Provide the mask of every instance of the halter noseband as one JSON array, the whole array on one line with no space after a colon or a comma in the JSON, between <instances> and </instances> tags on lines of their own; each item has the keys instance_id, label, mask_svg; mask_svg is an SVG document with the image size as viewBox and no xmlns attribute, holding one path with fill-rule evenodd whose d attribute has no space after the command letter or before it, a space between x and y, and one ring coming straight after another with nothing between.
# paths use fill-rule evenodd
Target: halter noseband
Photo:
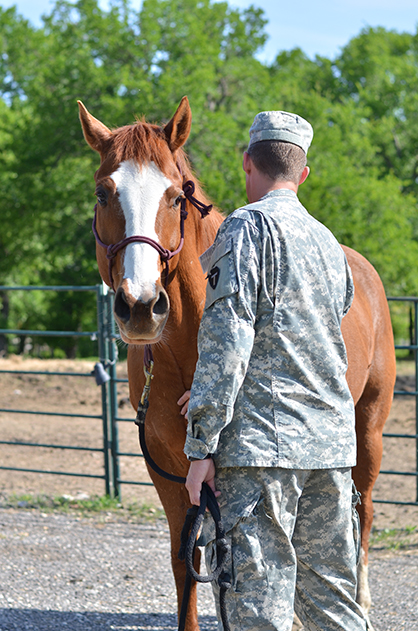
<instances>
[{"instance_id":1,"label":"halter noseband","mask_svg":"<svg viewBox=\"0 0 418 631\"><path fill-rule=\"evenodd\" d=\"M132 243L144 243L152 246L159 253L161 260L165 266L165 284L167 286L169 270L169 260L181 251L184 243L184 222L188 215L186 208L186 199L198 209L202 218L208 215L213 205L205 205L194 197L195 187L193 181L189 180L182 184L184 196L181 202L180 215L180 241L179 245L175 251L168 250L156 241L148 237L137 235L125 238L115 244L106 245L99 237L96 226L97 220L97 203L94 209L94 216L92 226L92 230L97 243L102 247L106 249L106 257L109 262L109 277L112 289L115 291L113 282L112 273L113 260L119 251Z\"/></svg>"}]
</instances>

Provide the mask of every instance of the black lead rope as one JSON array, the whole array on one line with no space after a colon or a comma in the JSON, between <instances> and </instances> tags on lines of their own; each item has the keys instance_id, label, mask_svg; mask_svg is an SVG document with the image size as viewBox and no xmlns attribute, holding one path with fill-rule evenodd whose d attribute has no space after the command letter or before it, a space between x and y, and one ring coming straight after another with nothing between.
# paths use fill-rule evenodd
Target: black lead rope
<instances>
[{"instance_id":1,"label":"black lead rope","mask_svg":"<svg viewBox=\"0 0 418 631\"><path fill-rule=\"evenodd\" d=\"M217 581L219 586L219 601L221 618L224 631L229 631L225 600L226 592L231 586L231 578L223 569L229 557L229 547L221 519L219 507L213 492L207 484L203 482L200 505L191 507L188 511L181 535L181 546L178 556L180 560L185 560L187 571L187 579L179 619L179 631L184 629L186 619L189 597L185 598L187 585L189 595L192 578L198 582L205 583ZM208 508L214 520L216 532L216 552L217 566L211 574L204 576L197 573L194 567L194 555L198 536L204 517L205 512Z\"/></svg>"},{"instance_id":2,"label":"black lead rope","mask_svg":"<svg viewBox=\"0 0 418 631\"><path fill-rule=\"evenodd\" d=\"M186 518L181 535L181 546L178 556L180 560L185 560L187 573L179 619L178 631L184 631L189 602L192 580L203 583L218 581L220 592L219 599L220 612L224 631L230 631L229 624L227 619L225 599L226 592L231 586L230 577L223 569L229 557L230 552L222 522L219 507L212 489L204 482L202 488L200 505L191 507L187 512ZM217 566L211 574L203 576L196 572L194 565L194 561L197 538L202 524L206 509L210 512L214 520L216 533L216 550ZM145 419L149 404L148 398L152 376L152 365L149 370L145 369L146 383L143 394L139 403L135 423L139 428L139 436L141 449L147 464L159 475L168 480L183 484L186 482L186 478L170 474L159 467L152 458L147 447L145 437Z\"/></svg>"}]
</instances>

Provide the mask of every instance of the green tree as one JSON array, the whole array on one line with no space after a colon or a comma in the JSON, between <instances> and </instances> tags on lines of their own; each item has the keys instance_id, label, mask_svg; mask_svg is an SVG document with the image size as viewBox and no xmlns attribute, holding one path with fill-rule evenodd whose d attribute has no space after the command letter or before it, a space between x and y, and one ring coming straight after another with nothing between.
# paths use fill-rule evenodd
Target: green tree
<instances>
[{"instance_id":1,"label":"green tree","mask_svg":"<svg viewBox=\"0 0 418 631\"><path fill-rule=\"evenodd\" d=\"M242 13L230 9L226 3L194 2L145 2L139 14L135 13L124 0L115 3L109 11L101 11L95 0L81 0L75 4L59 0L41 29L35 28L13 10L0 11L1 56L0 71L2 106L7 114L4 118L3 161L10 163L1 176L8 179L8 199L0 201L2 218L9 217L10 244L1 272L5 283L7 270L12 270L7 282L54 284L91 284L99 281L91 228L94 185L92 175L97 165L97 158L83 142L75 100L80 97L95 114L113 127L133 120L135 113L160 122L171 113L184 93L188 92L197 116L190 144L190 152L198 170L229 173L227 178L213 177L208 186L219 204L228 194L230 211L244 196L239 170L226 168L237 158L236 137L243 132L235 117L246 109L239 96L248 77L254 81L264 67L252 57L264 40L262 12L252 9ZM61 328L76 328L85 318L84 310L92 313L91 306L81 304L75 314L63 309ZM36 316L52 326L54 308ZM224 146L210 153L208 141ZM28 313L25 327L33 317ZM6 147L14 147L9 156Z\"/></svg>"},{"instance_id":2,"label":"green tree","mask_svg":"<svg viewBox=\"0 0 418 631\"><path fill-rule=\"evenodd\" d=\"M367 28L362 31L359 36L352 39L344 49L336 65L341 74L345 94L366 111L373 128L373 141L378 149L377 153L378 163L384 172L392 172L403 181L403 189L418 194L418 155L416 149L418 141L418 34L400 33L379 28Z\"/></svg>"},{"instance_id":3,"label":"green tree","mask_svg":"<svg viewBox=\"0 0 418 631\"><path fill-rule=\"evenodd\" d=\"M280 53L271 68L273 82L283 86L277 108L298 112L312 122L315 132L313 144L309 152L308 161L311 167L311 175L300 190L300 197L312 214L329 227L341 242L359 251L375 265L383 280L388 293L403 295L417 292L417 282L413 270L418 254L416 239L416 194L405 183L401 172L387 169L382 158L382 147L386 140L385 131L389 118L383 119L371 113L372 97L364 86L364 98L358 98L349 69L340 61L346 58L347 50L334 62L318 57L312 62L299 49L292 51ZM396 65L398 51L392 51ZM385 68L392 68L390 57ZM382 134L376 136L379 126ZM367 43L369 35L363 35Z\"/></svg>"},{"instance_id":4,"label":"green tree","mask_svg":"<svg viewBox=\"0 0 418 631\"><path fill-rule=\"evenodd\" d=\"M99 283L91 225L94 187L92 175L99 161L83 141L75 101L80 97L93 114L113 128L145 115L151 122L165 123L184 94L188 94L193 110L193 128L186 148L196 171L215 203L227 213L246 201L241 159L248 142L248 129L256 112L268 109L294 110L312 122L316 134L308 156L312 174L299 192L305 206L341 240L369 258L383 278L388 293L417 293L418 284L412 272L417 262L418 130L418 36L379 29L366 29L350 41L334 61L320 56L311 61L300 49L279 52L271 66L261 63L255 56L266 40L264 13L253 6L243 12L214 0L145 0L137 13L126 0L116 0L108 11L100 9L96 0L58 1L39 29L17 14L16 9L0 9L0 180L1 186L0 276L3 283L36 284L92 284ZM16 319L22 327L36 320L45 328L95 328L94 309L88 301L80 299L75 309L60 309L60 299L16 297ZM3 301L5 314L9 306Z\"/></svg>"}]
</instances>

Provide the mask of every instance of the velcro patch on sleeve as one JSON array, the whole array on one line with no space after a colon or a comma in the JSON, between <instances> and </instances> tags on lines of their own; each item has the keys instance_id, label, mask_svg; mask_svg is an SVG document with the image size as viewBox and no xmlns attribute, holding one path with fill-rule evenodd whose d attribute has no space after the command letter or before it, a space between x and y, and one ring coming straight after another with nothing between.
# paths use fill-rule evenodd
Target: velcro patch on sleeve
<instances>
[{"instance_id":1,"label":"velcro patch on sleeve","mask_svg":"<svg viewBox=\"0 0 418 631\"><path fill-rule=\"evenodd\" d=\"M209 307L213 303L221 298L234 294L238 291L238 285L237 274L232 251L232 242L230 238L214 245L216 247L212 250L206 278L208 282L205 308Z\"/></svg>"}]
</instances>

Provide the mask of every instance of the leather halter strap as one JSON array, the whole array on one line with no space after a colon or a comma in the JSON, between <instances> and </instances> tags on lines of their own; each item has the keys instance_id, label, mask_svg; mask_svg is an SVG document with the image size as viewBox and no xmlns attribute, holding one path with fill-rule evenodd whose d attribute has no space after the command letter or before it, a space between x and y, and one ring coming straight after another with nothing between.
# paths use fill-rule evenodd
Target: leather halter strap
<instances>
[{"instance_id":1,"label":"leather halter strap","mask_svg":"<svg viewBox=\"0 0 418 631\"><path fill-rule=\"evenodd\" d=\"M202 218L208 215L213 205L205 205L194 197L195 185L190 179L182 184L184 196L181 202L180 217L180 243L176 250L172 251L165 248L156 241L146 236L136 235L126 238L114 244L107 245L99 237L96 225L97 223L97 203L94 208L94 216L92 226L92 230L97 243L106 250L106 257L109 262L109 277L111 284L111 288L115 291L113 282L112 273L113 261L117 253L131 243L144 243L149 245L156 249L160 256L161 260L165 266L165 285L167 285L169 272L169 260L181 251L184 243L184 222L188 215L186 208L186 199L198 209Z\"/></svg>"}]
</instances>

